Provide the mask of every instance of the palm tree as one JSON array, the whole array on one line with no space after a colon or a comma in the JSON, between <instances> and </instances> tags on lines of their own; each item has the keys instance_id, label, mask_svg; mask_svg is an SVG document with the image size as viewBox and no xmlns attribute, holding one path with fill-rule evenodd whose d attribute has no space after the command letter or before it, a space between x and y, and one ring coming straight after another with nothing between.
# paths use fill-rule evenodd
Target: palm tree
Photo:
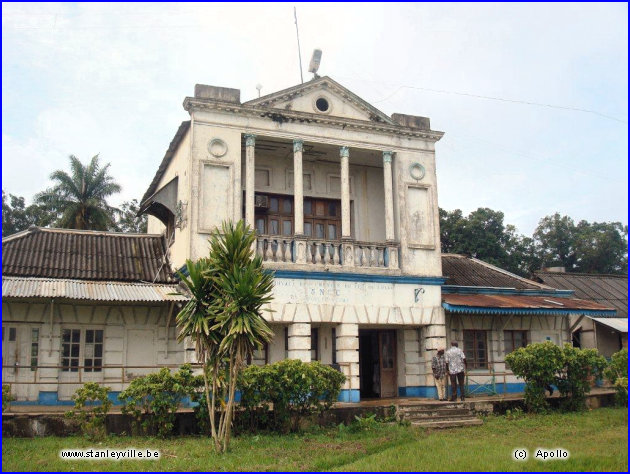
<instances>
[{"instance_id":1,"label":"palm tree","mask_svg":"<svg viewBox=\"0 0 630 474\"><path fill-rule=\"evenodd\" d=\"M272 300L273 275L263 270L261 257L254 255L255 233L240 220L236 225L224 222L221 230L215 230L210 239L210 257L195 262L187 261L188 277L180 274L183 282L190 290L192 297L188 304L177 314L177 324L180 329L177 339L181 341L188 337L194 341L199 361L204 364L204 382L212 435L217 451L225 452L229 445L236 387L238 376L245 362L254 352L272 339L273 333L262 316L262 307ZM226 403L220 413L218 428L216 425L215 410L217 399L220 403L226 399ZM212 391L209 387L208 373L212 378ZM224 375L227 383L219 384Z\"/></svg>"},{"instance_id":2,"label":"palm tree","mask_svg":"<svg viewBox=\"0 0 630 474\"><path fill-rule=\"evenodd\" d=\"M50 179L55 183L53 187L49 188L35 196L35 201L57 217L53 224L58 227L77 229L106 230L117 227L113 215L119 211L107 203L106 199L121 190L121 186L114 181L113 177L109 175L109 163L102 167L99 162L99 155L94 156L86 167L76 156L70 155L71 174L61 170L56 170L50 175Z\"/></svg>"}]
</instances>

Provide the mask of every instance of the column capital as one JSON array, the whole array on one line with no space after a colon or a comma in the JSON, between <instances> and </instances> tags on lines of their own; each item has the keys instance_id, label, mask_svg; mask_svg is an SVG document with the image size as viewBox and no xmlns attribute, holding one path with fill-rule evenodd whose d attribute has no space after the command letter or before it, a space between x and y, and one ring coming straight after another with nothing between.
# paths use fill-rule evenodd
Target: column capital
<instances>
[{"instance_id":1,"label":"column capital","mask_svg":"<svg viewBox=\"0 0 630 474\"><path fill-rule=\"evenodd\" d=\"M345 146L341 146L343 147L340 147L340 157L345 157L345 158L349 157L349 147Z\"/></svg>"},{"instance_id":2,"label":"column capital","mask_svg":"<svg viewBox=\"0 0 630 474\"><path fill-rule=\"evenodd\" d=\"M303 140L298 138L294 139L293 140L293 151L295 152L299 152L303 151Z\"/></svg>"},{"instance_id":3,"label":"column capital","mask_svg":"<svg viewBox=\"0 0 630 474\"><path fill-rule=\"evenodd\" d=\"M393 152L391 151L383 151L383 162L386 163L391 163L392 161Z\"/></svg>"},{"instance_id":4,"label":"column capital","mask_svg":"<svg viewBox=\"0 0 630 474\"><path fill-rule=\"evenodd\" d=\"M256 135L254 134L246 134L244 135L245 139L245 143L247 147L254 146L255 146L255 141Z\"/></svg>"}]
</instances>

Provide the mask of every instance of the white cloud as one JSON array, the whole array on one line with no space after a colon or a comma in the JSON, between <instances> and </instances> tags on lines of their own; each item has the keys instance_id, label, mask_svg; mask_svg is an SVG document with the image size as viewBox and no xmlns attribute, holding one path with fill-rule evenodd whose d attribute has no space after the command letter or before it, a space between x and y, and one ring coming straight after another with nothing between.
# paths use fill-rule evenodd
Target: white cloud
<instances>
[{"instance_id":1,"label":"white cloud","mask_svg":"<svg viewBox=\"0 0 630 474\"><path fill-rule=\"evenodd\" d=\"M431 117L433 128L447 132L437 147L440 204L447 209L486 206L506 212L506 221L529 233L540 217L557 210L591 220L627 220L627 125L588 114L410 89L399 89L400 84L594 109L627 120L627 5L623 4L298 4L298 13L304 66L315 46L324 50L320 73L328 74L387 113L400 112ZM149 183L180 121L188 117L180 105L197 82L239 88L243 100L255 97L255 84L263 84L263 95L299 82L292 4L53 4L3 3L3 188L27 197L44 188L50 171L64 167L71 152L84 160L99 152L124 187L121 199L139 198Z\"/></svg>"}]
</instances>

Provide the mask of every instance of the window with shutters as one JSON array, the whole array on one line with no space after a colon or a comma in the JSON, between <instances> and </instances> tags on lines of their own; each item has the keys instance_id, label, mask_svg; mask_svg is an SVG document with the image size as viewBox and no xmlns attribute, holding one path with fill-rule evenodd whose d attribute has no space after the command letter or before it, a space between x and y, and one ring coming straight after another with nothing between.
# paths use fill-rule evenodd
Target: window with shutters
<instances>
[{"instance_id":1,"label":"window with shutters","mask_svg":"<svg viewBox=\"0 0 630 474\"><path fill-rule=\"evenodd\" d=\"M488 367L487 338L487 331L483 330L464 330L464 350L467 361L467 367L470 369L484 369Z\"/></svg>"}]
</instances>

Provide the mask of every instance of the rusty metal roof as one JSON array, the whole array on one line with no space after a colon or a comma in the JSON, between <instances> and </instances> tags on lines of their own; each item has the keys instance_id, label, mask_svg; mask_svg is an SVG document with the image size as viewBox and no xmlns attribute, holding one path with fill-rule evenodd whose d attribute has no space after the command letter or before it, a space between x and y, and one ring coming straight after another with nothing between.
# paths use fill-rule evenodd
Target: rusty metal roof
<instances>
[{"instance_id":1,"label":"rusty metal roof","mask_svg":"<svg viewBox=\"0 0 630 474\"><path fill-rule=\"evenodd\" d=\"M551 287L541 283L529 280L478 259L458 254L442 254L442 274L447 278L446 285L461 286L497 287L521 289L550 289Z\"/></svg>"},{"instance_id":2,"label":"rusty metal roof","mask_svg":"<svg viewBox=\"0 0 630 474\"><path fill-rule=\"evenodd\" d=\"M540 271L535 273L535 277L544 283L558 288L575 290L575 297L592 300L604 305L614 307L617 311L617 315L621 317L628 317L628 275L590 274L547 272Z\"/></svg>"},{"instance_id":3,"label":"rusty metal roof","mask_svg":"<svg viewBox=\"0 0 630 474\"><path fill-rule=\"evenodd\" d=\"M27 230L2 239L2 276L11 276L48 278L166 283L172 282L170 265L165 254L165 244L163 236L144 234L130 234L107 232L41 228L33 226Z\"/></svg>"},{"instance_id":4,"label":"rusty metal roof","mask_svg":"<svg viewBox=\"0 0 630 474\"><path fill-rule=\"evenodd\" d=\"M184 302L189 299L182 293L177 284L160 284L107 281L91 281L67 279L53 279L25 277L2 276L2 298L49 298L75 300L84 300L110 302Z\"/></svg>"},{"instance_id":5,"label":"rusty metal roof","mask_svg":"<svg viewBox=\"0 0 630 474\"><path fill-rule=\"evenodd\" d=\"M442 294L443 308L451 312L478 314L484 313L497 314L546 314L565 315L571 313L598 315L613 317L616 309L591 301L574 298L543 296L480 294L467 295L459 294Z\"/></svg>"}]
</instances>

